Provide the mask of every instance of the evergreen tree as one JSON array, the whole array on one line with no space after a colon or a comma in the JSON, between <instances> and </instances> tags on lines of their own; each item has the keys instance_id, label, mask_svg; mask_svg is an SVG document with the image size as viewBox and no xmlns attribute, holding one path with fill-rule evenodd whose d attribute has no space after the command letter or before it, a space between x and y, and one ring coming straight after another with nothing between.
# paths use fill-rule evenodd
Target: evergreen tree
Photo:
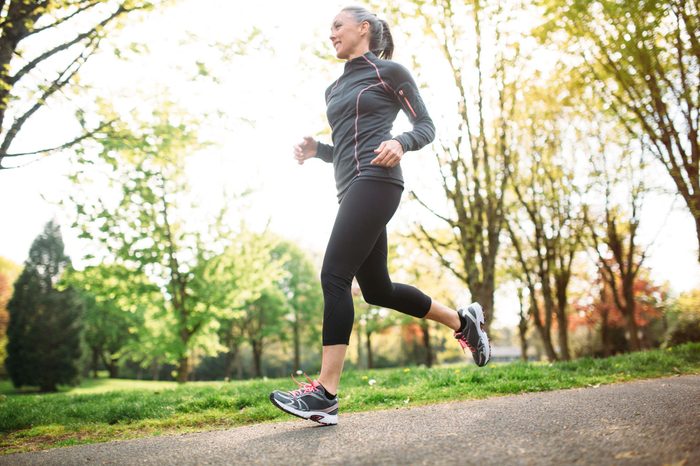
<instances>
[{"instance_id":1,"label":"evergreen tree","mask_svg":"<svg viewBox=\"0 0 700 466\"><path fill-rule=\"evenodd\" d=\"M45 227L44 231L33 242L23 271L15 284L14 294L8 305L10 320L8 330L8 342L6 367L15 387L30 386L39 386L42 391L57 391L57 384L71 383L78 375L77 363L80 356L80 326L81 304L72 289L59 290L56 286L63 272L69 264L69 258L65 255L63 242L58 225L51 221Z\"/></svg>"}]
</instances>

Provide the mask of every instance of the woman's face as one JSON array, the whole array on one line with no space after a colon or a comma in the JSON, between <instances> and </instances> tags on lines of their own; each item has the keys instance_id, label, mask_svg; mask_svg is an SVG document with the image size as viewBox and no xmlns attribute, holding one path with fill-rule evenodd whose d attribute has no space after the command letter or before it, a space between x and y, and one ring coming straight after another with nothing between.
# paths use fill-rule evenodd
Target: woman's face
<instances>
[{"instance_id":1,"label":"woman's face","mask_svg":"<svg viewBox=\"0 0 700 466\"><path fill-rule=\"evenodd\" d=\"M342 59L346 59L353 58L362 54L358 51L368 47L369 41L369 23L365 21L361 23L357 23L352 14L346 11L342 11L334 18L331 29L330 39L335 50L337 58ZM363 46L365 41L367 45Z\"/></svg>"}]
</instances>

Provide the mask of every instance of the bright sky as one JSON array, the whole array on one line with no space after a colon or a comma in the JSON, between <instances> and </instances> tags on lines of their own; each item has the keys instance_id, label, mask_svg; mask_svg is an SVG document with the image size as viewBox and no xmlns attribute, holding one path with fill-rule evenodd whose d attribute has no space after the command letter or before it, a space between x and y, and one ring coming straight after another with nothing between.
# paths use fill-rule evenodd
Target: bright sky
<instances>
[{"instance_id":1,"label":"bright sky","mask_svg":"<svg viewBox=\"0 0 700 466\"><path fill-rule=\"evenodd\" d=\"M125 27L114 40L121 43L147 42L151 53L124 62L107 53L92 59L81 74L83 83L94 85L93 95L109 96L120 109L147 108L165 94L193 113L222 111L220 117L208 119L202 133L218 145L197 156L188 168L199 203L214 212L223 200L222 191L240 192L249 187L255 189L249 210L242 212L253 224L262 225L269 219L273 229L320 255L324 250L337 207L331 166L314 159L299 167L292 157L292 146L305 134L315 135L328 131L322 92L343 71L342 61L332 65L313 57L311 48L333 56L327 36L331 20L346 2L318 0L302 2L234 2L223 0L183 0L175 7L149 16L146 22ZM0 219L0 255L22 264L34 238L52 216L65 223L67 216L57 204L71 188L65 177L68 169L67 156L59 154L21 169L0 171ZM700 274L693 222L680 199L672 210L669 196L656 196L647 202L642 235L645 242L657 236L647 263L657 281L668 281L676 292L700 286ZM65 98L37 116L14 149L29 150L61 143L74 128L69 122L74 105ZM402 163L408 188L415 189L439 203L441 188L436 184L438 173L432 154L425 150L407 155ZM245 35L254 26L261 29L269 48L250 57L237 56L229 63L222 63L214 43L229 43ZM432 225L435 219L424 212L404 205L391 223L389 229L400 230L416 219ZM504 325L515 324L515 312L508 291L497 296L497 319ZM222 82L217 85L206 79L190 82L196 71L195 61L202 61ZM70 232L64 228L68 252L73 257L80 257L82 251ZM411 68L399 34L395 59ZM429 110L438 104L436 94L427 90L423 94ZM200 39L195 45L182 45L189 31ZM402 117L395 126L396 132L407 128L407 121ZM659 168L660 180L668 176ZM329 142L329 134L319 138Z\"/></svg>"}]
</instances>

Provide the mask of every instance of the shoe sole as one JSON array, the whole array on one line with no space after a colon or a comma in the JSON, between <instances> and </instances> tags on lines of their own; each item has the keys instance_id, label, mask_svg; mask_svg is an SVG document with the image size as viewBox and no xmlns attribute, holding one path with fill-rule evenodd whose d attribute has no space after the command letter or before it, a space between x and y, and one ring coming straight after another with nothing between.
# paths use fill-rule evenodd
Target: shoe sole
<instances>
[{"instance_id":1,"label":"shoe sole","mask_svg":"<svg viewBox=\"0 0 700 466\"><path fill-rule=\"evenodd\" d=\"M478 367L482 367L486 365L490 360L491 352L491 348L490 341L486 332L482 330L482 325L485 325L485 320L483 310L480 304L475 302L469 305L465 313L467 317L471 319L475 323L478 335L485 343L484 347L485 357L485 362ZM476 315L476 320L473 319L471 313L467 311L472 309Z\"/></svg>"},{"instance_id":2,"label":"shoe sole","mask_svg":"<svg viewBox=\"0 0 700 466\"><path fill-rule=\"evenodd\" d=\"M333 415L317 411L301 411L285 405L281 404L274 398L273 394L270 394L269 398L273 405L285 412L303 419L314 421L322 425L337 425L338 419L338 415Z\"/></svg>"}]
</instances>

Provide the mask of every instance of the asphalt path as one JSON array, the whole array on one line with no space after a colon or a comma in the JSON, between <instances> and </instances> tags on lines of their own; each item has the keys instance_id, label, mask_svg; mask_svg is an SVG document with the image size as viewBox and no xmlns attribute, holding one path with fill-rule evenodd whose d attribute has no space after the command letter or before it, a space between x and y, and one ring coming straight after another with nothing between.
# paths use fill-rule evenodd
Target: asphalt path
<instances>
[{"instance_id":1,"label":"asphalt path","mask_svg":"<svg viewBox=\"0 0 700 466\"><path fill-rule=\"evenodd\" d=\"M341 410L338 425L326 427L295 418L287 422L269 423L219 431L158 437L63 448L46 451L0 456L0 465L146 464L203 465L244 464L343 464L426 464L561 465L565 464L626 465L700 465L700 374L576 389L489 398L485 400L445 403L428 406L343 415Z\"/></svg>"}]
</instances>

